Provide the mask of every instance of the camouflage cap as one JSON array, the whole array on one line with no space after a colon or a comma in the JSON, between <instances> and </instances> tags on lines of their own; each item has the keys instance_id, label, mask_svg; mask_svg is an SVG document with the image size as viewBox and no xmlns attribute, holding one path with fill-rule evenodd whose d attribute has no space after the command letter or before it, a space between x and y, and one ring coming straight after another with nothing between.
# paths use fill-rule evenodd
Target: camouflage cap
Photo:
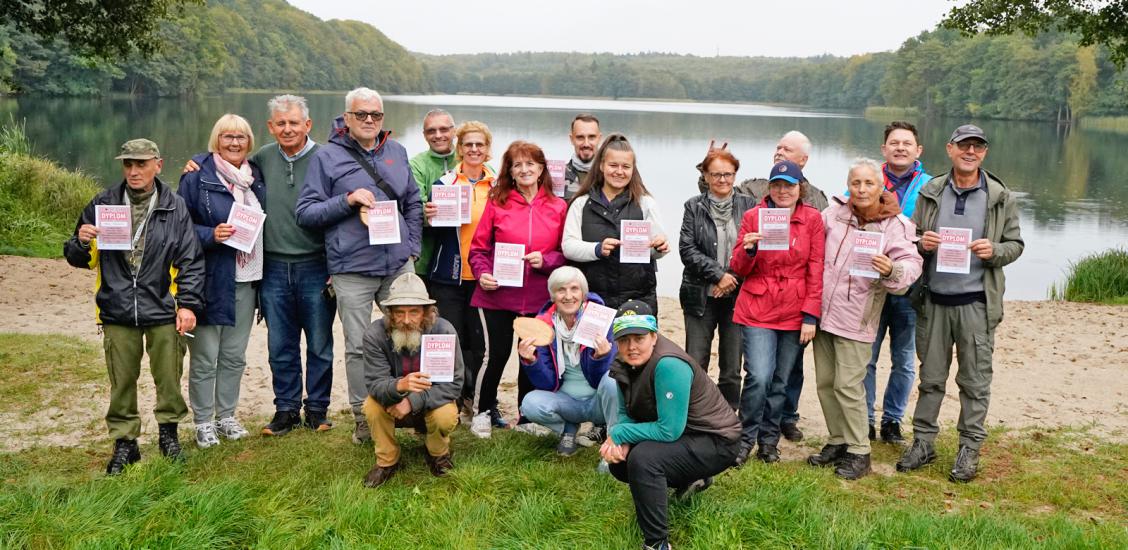
<instances>
[{"instance_id":1,"label":"camouflage cap","mask_svg":"<svg viewBox=\"0 0 1128 550\"><path fill-rule=\"evenodd\" d=\"M115 157L115 160L129 159L144 160L160 158L160 154L157 144L150 140L142 138L126 141L121 147L121 151L119 155Z\"/></svg>"}]
</instances>

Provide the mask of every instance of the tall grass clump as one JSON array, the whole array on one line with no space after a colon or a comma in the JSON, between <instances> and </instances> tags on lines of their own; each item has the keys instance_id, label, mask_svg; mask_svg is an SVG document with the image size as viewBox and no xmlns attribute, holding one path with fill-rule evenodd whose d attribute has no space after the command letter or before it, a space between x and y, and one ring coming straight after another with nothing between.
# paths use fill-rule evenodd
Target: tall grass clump
<instances>
[{"instance_id":1,"label":"tall grass clump","mask_svg":"<svg viewBox=\"0 0 1128 550\"><path fill-rule=\"evenodd\" d=\"M0 254L8 254L41 257L61 257L63 243L71 234L76 220L83 207L101 188L94 179L80 172L66 170L49 160L32 155L30 142L22 125L10 121L0 128Z\"/></svg>"},{"instance_id":2,"label":"tall grass clump","mask_svg":"<svg viewBox=\"0 0 1128 550\"><path fill-rule=\"evenodd\" d=\"M1071 264L1066 280L1060 285L1053 285L1050 290L1050 299L1080 302L1090 302L1110 304L1128 304L1128 249L1117 248L1085 257L1079 261Z\"/></svg>"}]
</instances>

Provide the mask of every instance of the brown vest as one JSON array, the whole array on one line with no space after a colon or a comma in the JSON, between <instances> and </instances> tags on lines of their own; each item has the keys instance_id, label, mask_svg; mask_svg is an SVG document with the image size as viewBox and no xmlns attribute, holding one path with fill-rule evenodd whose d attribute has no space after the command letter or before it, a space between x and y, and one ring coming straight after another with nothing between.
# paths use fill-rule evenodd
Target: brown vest
<instances>
[{"instance_id":1,"label":"brown vest","mask_svg":"<svg viewBox=\"0 0 1128 550\"><path fill-rule=\"evenodd\" d=\"M673 357L688 363L693 370L686 427L685 431L712 434L734 442L740 438L741 426L738 417L723 397L716 385L684 350L659 333L657 342L648 362L640 368L635 369L616 358L610 370L610 376L617 381L625 401L625 407L629 416L637 422L652 422L657 420L657 413L654 380L657 363L664 357Z\"/></svg>"}]
</instances>

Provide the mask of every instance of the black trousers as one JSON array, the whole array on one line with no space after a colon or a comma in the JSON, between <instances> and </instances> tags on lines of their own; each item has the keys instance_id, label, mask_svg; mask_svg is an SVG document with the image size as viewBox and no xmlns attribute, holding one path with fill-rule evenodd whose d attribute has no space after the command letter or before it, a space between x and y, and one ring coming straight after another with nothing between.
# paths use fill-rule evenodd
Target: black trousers
<instances>
[{"instance_id":1,"label":"black trousers","mask_svg":"<svg viewBox=\"0 0 1128 550\"><path fill-rule=\"evenodd\" d=\"M488 343L488 358L481 385L478 400L478 412L496 409L498 387L505 367L513 353L514 341L513 321L518 317L518 313L506 310L482 309L484 321L484 329ZM518 369L518 406L523 400L524 396L534 389L523 368Z\"/></svg>"},{"instance_id":2,"label":"black trousers","mask_svg":"<svg viewBox=\"0 0 1128 550\"><path fill-rule=\"evenodd\" d=\"M687 432L673 442L644 441L632 446L625 461L610 465L610 471L615 478L629 484L636 512L636 519L647 545L655 546L668 539L667 503L668 499L667 489L684 487L697 480L716 475L731 466L739 450L739 438L731 441L713 435Z\"/></svg>"},{"instance_id":3,"label":"black trousers","mask_svg":"<svg viewBox=\"0 0 1128 550\"><path fill-rule=\"evenodd\" d=\"M686 352L707 372L711 361L711 347L715 333L719 334L718 386L723 396L733 409L739 409L742 384L741 362L743 348L741 326L732 320L736 299L732 297L716 298L709 297L706 302L703 317L696 317L687 313L684 317Z\"/></svg>"},{"instance_id":4,"label":"black trousers","mask_svg":"<svg viewBox=\"0 0 1128 550\"><path fill-rule=\"evenodd\" d=\"M473 281L462 281L457 285L449 285L432 282L429 286L430 295L436 302L440 316L450 322L454 327L458 337L464 360L465 374L461 397L473 400L477 378L485 357L485 340L478 308L469 305L477 283Z\"/></svg>"}]
</instances>

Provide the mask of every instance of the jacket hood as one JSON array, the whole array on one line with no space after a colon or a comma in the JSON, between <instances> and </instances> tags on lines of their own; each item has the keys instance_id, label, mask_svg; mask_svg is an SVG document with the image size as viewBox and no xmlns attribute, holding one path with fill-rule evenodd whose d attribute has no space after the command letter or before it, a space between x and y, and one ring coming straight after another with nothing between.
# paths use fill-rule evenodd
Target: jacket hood
<instances>
[{"instance_id":1,"label":"jacket hood","mask_svg":"<svg viewBox=\"0 0 1128 550\"><path fill-rule=\"evenodd\" d=\"M361 153L365 152L361 146L349 135L347 126L344 124L344 115L340 115L335 118L327 139L330 142L345 147L351 148ZM376 146L375 150L380 150L390 137L392 132L389 130L381 130L378 134L376 140Z\"/></svg>"}]
</instances>

